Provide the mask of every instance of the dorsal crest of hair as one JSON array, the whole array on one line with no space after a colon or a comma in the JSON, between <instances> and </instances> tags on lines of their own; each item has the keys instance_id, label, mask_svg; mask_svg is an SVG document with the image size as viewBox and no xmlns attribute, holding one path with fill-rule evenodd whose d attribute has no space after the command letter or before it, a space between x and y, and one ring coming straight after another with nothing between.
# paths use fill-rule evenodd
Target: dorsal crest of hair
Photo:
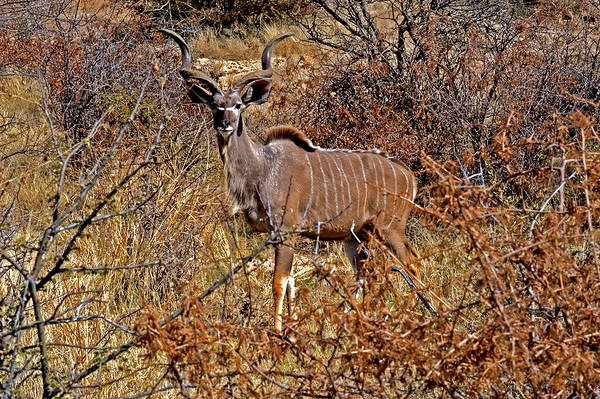
<instances>
[{"instance_id":1,"label":"dorsal crest of hair","mask_svg":"<svg viewBox=\"0 0 600 399\"><path fill-rule=\"evenodd\" d=\"M315 146L310 139L306 137L302 131L292 126L284 125L267 128L265 134L265 145L277 140L290 140L299 147L308 152L320 151L325 152L343 152L356 153L373 154L382 156L409 169L403 162L388 154L378 149L357 149L353 150L347 149L331 149Z\"/></svg>"},{"instance_id":2,"label":"dorsal crest of hair","mask_svg":"<svg viewBox=\"0 0 600 399\"><path fill-rule=\"evenodd\" d=\"M290 140L299 147L306 151L311 152L315 151L319 148L312 144L311 140L306 137L303 132L296 128L291 126L286 126L285 125L268 128L265 132L266 145L276 140Z\"/></svg>"}]
</instances>

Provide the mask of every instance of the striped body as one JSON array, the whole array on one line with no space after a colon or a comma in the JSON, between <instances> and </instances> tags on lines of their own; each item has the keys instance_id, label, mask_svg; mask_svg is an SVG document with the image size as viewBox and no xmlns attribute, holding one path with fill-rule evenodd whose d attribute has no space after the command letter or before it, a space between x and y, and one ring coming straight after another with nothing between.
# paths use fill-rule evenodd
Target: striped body
<instances>
[{"instance_id":1,"label":"striped body","mask_svg":"<svg viewBox=\"0 0 600 399\"><path fill-rule=\"evenodd\" d=\"M367 227L387 230L395 224L405 222L416 194L416 181L411 171L404 165L376 152L335 150L324 150L317 147L311 152L299 147L290 140L280 139L272 142L264 147L269 173L260 188L260 198L266 213L260 216L271 216L271 225L278 226L283 230L299 230L308 236L317 236L328 239L342 239ZM261 230L265 230L269 224L265 224Z\"/></svg>"},{"instance_id":2,"label":"striped body","mask_svg":"<svg viewBox=\"0 0 600 399\"><path fill-rule=\"evenodd\" d=\"M402 163L391 159L378 151L329 150L313 146L298 129L282 126L267 130L267 144L263 145L252 141L245 132L220 147L224 156L228 195L234 210L243 211L252 227L259 231L298 232L304 236L343 240L346 253L356 273L357 281L362 281L362 265L366 255L359 248L359 240L365 238L367 232L377 233L407 271L414 276L418 276L418 255L409 245L405 233L406 225L416 193L417 184L413 173ZM288 311L293 315L294 282L293 275L293 239L287 239L286 243L275 247L275 270L273 284L275 299L275 330L281 331L284 297L288 295Z\"/></svg>"}]
</instances>

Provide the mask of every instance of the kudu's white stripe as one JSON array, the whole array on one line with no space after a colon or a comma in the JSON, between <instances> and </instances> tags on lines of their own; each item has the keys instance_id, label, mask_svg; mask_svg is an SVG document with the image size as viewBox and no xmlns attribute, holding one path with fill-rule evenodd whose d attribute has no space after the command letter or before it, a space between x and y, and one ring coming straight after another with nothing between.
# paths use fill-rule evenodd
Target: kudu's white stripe
<instances>
[{"instance_id":1,"label":"kudu's white stripe","mask_svg":"<svg viewBox=\"0 0 600 399\"><path fill-rule=\"evenodd\" d=\"M337 188L338 180L341 184L341 174L342 172L339 166L335 156L337 154L332 153L331 159L332 159L334 163L338 173L337 179L336 177L335 182ZM344 196L343 183L340 192L342 204L342 208L340 209L343 209L345 201L344 200Z\"/></svg>"},{"instance_id":2,"label":"kudu's white stripe","mask_svg":"<svg viewBox=\"0 0 600 399\"><path fill-rule=\"evenodd\" d=\"M393 172L394 187L394 191L392 201L392 209L396 209L396 204L400 195L400 193L398 193L398 189L397 185L398 185L397 179L396 166L394 165L393 164L391 168ZM386 229L388 229L394 221L395 215L390 215L390 220L386 227Z\"/></svg>"},{"instance_id":3,"label":"kudu's white stripe","mask_svg":"<svg viewBox=\"0 0 600 399\"><path fill-rule=\"evenodd\" d=\"M353 175L353 179L355 183L356 192L355 194L355 198L353 198L357 206L355 211L359 211L360 199L359 178L356 173L356 172L352 158L348 158L348 162L350 163L352 169ZM359 215L356 216L358 216L362 219L364 219L364 215Z\"/></svg>"},{"instance_id":4,"label":"kudu's white stripe","mask_svg":"<svg viewBox=\"0 0 600 399\"><path fill-rule=\"evenodd\" d=\"M338 180L339 179L335 179L334 171L331 165L331 161L329 156L324 157L327 161L328 168L330 173L331 173L331 182L330 187L333 187L334 193L334 199L335 205L334 214L330 216L332 216L336 215L339 211L339 207L338 196L336 180Z\"/></svg>"},{"instance_id":5,"label":"kudu's white stripe","mask_svg":"<svg viewBox=\"0 0 600 399\"><path fill-rule=\"evenodd\" d=\"M346 171L347 169L343 161L346 159L351 163L351 161L349 157L343 157L340 161L342 168L343 172L343 176L346 182L347 191L348 195L348 200L345 206L349 207L349 210L353 200L351 195L350 184Z\"/></svg>"},{"instance_id":6,"label":"kudu's white stripe","mask_svg":"<svg viewBox=\"0 0 600 399\"><path fill-rule=\"evenodd\" d=\"M377 169L374 165L372 165L372 169L374 173L375 177L375 201L376 199L375 206L375 213L377 214L379 211L379 197L380 189L378 176Z\"/></svg>"},{"instance_id":7,"label":"kudu's white stripe","mask_svg":"<svg viewBox=\"0 0 600 399\"><path fill-rule=\"evenodd\" d=\"M367 212L366 214L367 206L368 192L368 188L366 176L364 166L361 155L355 154L358 158L361 165L361 167L365 189L364 194L363 215L363 216L366 220L367 216Z\"/></svg>"},{"instance_id":8,"label":"kudu's white stripe","mask_svg":"<svg viewBox=\"0 0 600 399\"><path fill-rule=\"evenodd\" d=\"M320 156L321 158L321 154L317 154L316 158L319 163L319 167L322 177L322 179L323 187L321 191L322 195L324 195L325 199L325 220L328 219L328 206L327 183L327 179L324 172L321 161Z\"/></svg>"},{"instance_id":9,"label":"kudu's white stripe","mask_svg":"<svg viewBox=\"0 0 600 399\"><path fill-rule=\"evenodd\" d=\"M302 225L306 219L307 214L312 204L313 195L314 187L314 182L312 165L307 153L305 153L305 156L306 162L309 168L310 184L310 189L308 201L304 213L300 222L300 226L303 226Z\"/></svg>"},{"instance_id":10,"label":"kudu's white stripe","mask_svg":"<svg viewBox=\"0 0 600 399\"><path fill-rule=\"evenodd\" d=\"M400 168L406 182L406 187L405 189L406 195L409 195L410 185L411 185L409 180L408 176L405 171L404 168ZM401 194L404 195L404 192ZM416 195L416 190L415 193Z\"/></svg>"},{"instance_id":11,"label":"kudu's white stripe","mask_svg":"<svg viewBox=\"0 0 600 399\"><path fill-rule=\"evenodd\" d=\"M382 193L383 199L383 210L385 211L387 208L387 197L388 195L386 187L385 171L382 164L381 159L381 157L377 157L378 162L381 170L381 176L382 182L381 186L378 190Z\"/></svg>"},{"instance_id":12,"label":"kudu's white stripe","mask_svg":"<svg viewBox=\"0 0 600 399\"><path fill-rule=\"evenodd\" d=\"M349 186L348 180L346 175L344 166L342 162L339 158L339 153L335 153L333 158L335 164L338 171L341 191L341 200L342 202L340 211L348 207L351 201L350 195L348 189L348 198L346 201L345 194L345 189L343 180L347 181L346 182L346 186Z\"/></svg>"}]
</instances>

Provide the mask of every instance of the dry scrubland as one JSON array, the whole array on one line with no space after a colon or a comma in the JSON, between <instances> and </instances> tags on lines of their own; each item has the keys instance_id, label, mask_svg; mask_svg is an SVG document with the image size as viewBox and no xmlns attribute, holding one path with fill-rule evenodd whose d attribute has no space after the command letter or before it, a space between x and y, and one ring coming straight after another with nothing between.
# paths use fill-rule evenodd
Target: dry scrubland
<instances>
[{"instance_id":1,"label":"dry scrubland","mask_svg":"<svg viewBox=\"0 0 600 399\"><path fill-rule=\"evenodd\" d=\"M600 130L600 10L595 2L470 2L354 1L262 2L247 0L199 3L118 2L54 0L0 3L0 389L4 398L57 397L379 397L452 398L600 397ZM224 194L222 166L207 110L188 103L178 72L179 51L152 30L167 26L184 33L203 69L226 82L235 70L256 61L266 40L291 28L297 36L278 45L274 88L269 102L245 113L258 141L264 128L285 122L302 128L318 146L381 149L406 161L419 177L420 191L408 233L422 257L422 291L435 304L439 315L429 314L399 276L388 272L394 261L384 254L375 235L365 244L370 250L366 291L355 301L353 274L339 244L304 242L297 260L298 319L286 321L282 336L272 333L271 251L267 236L252 233L240 216L230 216ZM245 22L260 26L249 32Z\"/></svg>"}]
</instances>

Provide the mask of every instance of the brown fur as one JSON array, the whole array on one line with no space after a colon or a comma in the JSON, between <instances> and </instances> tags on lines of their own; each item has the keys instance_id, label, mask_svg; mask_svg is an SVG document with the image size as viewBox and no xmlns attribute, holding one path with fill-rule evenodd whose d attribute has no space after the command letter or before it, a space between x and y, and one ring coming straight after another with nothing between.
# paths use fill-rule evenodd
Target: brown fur
<instances>
[{"instance_id":1,"label":"brown fur","mask_svg":"<svg viewBox=\"0 0 600 399\"><path fill-rule=\"evenodd\" d=\"M317 149L312 143L304 134L303 132L296 128L291 126L282 125L269 128L265 131L265 135L266 145L276 140L290 140L299 147L309 152L313 152Z\"/></svg>"}]
</instances>

